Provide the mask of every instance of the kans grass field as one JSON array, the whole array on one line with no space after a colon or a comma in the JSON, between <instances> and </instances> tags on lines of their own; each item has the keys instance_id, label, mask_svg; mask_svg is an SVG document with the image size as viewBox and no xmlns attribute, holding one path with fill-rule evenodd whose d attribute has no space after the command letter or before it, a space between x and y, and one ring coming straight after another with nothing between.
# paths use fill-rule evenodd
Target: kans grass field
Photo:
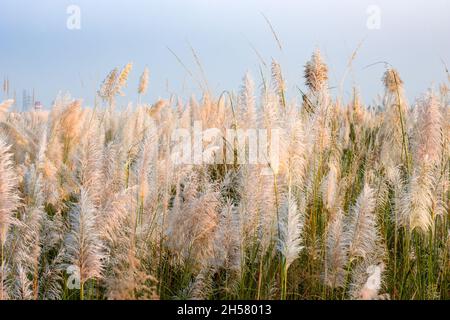
<instances>
[{"instance_id":1,"label":"kans grass field","mask_svg":"<svg viewBox=\"0 0 450 320\"><path fill-rule=\"evenodd\" d=\"M356 88L350 101L330 93L327 64L317 50L305 65L304 74L307 91L287 92L280 64L272 60L271 75L244 75L241 88L215 96L205 89L202 98L184 101L174 96L149 104L141 103L148 88L149 70L143 72L138 90L139 102L120 107L117 101L132 69L132 64L113 70L99 87L96 106L84 106L80 100L59 96L47 111L13 112L11 99L0 103L0 299L450 299L450 228L449 215L450 193L450 131L449 82L436 85L415 102L406 101L401 74L388 65L380 79L385 87L383 95L371 105L363 105ZM229 130L266 133L269 146L266 161L249 162L246 145L225 133ZM215 128L218 138L201 140L200 148L207 146L212 152L200 154L200 159L189 161L194 155L185 154L173 132L187 133L189 147L196 124L204 129ZM210 161L221 153L232 154L224 161Z\"/></svg>"}]
</instances>

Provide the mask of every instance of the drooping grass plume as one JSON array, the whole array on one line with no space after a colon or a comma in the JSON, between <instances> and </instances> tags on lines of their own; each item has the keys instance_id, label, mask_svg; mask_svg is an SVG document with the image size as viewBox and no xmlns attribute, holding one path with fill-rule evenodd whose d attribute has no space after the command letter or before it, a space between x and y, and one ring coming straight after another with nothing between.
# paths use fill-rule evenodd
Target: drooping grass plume
<instances>
[{"instance_id":1,"label":"drooping grass plume","mask_svg":"<svg viewBox=\"0 0 450 320\"><path fill-rule=\"evenodd\" d=\"M99 237L99 231L97 222L98 218L88 190L81 188L78 202L72 208L70 212L70 219L71 229L65 240L66 258L68 265L76 268L77 275L79 276L80 288L80 298L84 299L84 286L89 279L101 279L103 270L104 258L103 245Z\"/></svg>"},{"instance_id":2,"label":"drooping grass plume","mask_svg":"<svg viewBox=\"0 0 450 320\"><path fill-rule=\"evenodd\" d=\"M11 146L7 144L5 137L0 135L0 242L3 247L7 239L7 235L10 225L16 221L14 213L19 203L19 197L17 193L17 176L14 170L12 159L12 155L9 151ZM2 257L3 259L3 252Z\"/></svg>"},{"instance_id":3,"label":"drooping grass plume","mask_svg":"<svg viewBox=\"0 0 450 320\"><path fill-rule=\"evenodd\" d=\"M375 206L374 190L369 185L365 184L356 202L349 215L343 240L348 251L348 258L351 260L360 257L365 258L373 252L376 246L376 242L378 235L376 223L376 217L374 212Z\"/></svg>"},{"instance_id":4,"label":"drooping grass plume","mask_svg":"<svg viewBox=\"0 0 450 320\"><path fill-rule=\"evenodd\" d=\"M293 199L286 199L282 205L280 221L280 237L278 243L278 248L285 260L285 267L287 270L294 260L297 259L302 248L302 241L301 236L303 227L302 214L298 210L297 205Z\"/></svg>"},{"instance_id":5,"label":"drooping grass plume","mask_svg":"<svg viewBox=\"0 0 450 320\"><path fill-rule=\"evenodd\" d=\"M345 266L347 257L347 253L344 240L344 220L344 216L342 210L338 210L338 211L330 222L327 231L326 256L323 276L325 284L333 288L343 286L345 274Z\"/></svg>"}]
</instances>

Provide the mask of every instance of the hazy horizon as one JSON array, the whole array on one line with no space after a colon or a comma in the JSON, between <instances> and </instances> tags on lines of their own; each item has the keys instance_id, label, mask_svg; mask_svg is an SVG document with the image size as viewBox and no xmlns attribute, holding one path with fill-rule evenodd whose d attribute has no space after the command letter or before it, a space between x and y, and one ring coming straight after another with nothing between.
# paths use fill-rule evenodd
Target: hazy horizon
<instances>
[{"instance_id":1,"label":"hazy horizon","mask_svg":"<svg viewBox=\"0 0 450 320\"><path fill-rule=\"evenodd\" d=\"M353 83L359 88L366 103L371 103L378 93L382 93L381 77L384 70L383 64L368 66L379 61L387 61L398 69L404 81L407 95L410 100L446 79L443 61L450 65L450 43L446 38L450 30L448 15L450 4L447 0L423 1L337 1L323 0L312 3L300 1L216 1L212 3L202 0L183 1L175 0L161 2L132 0L128 1L85 0L57 1L0 0L0 32L2 39L0 54L0 75L2 82L7 76L10 82L10 97L16 90L18 107L22 104L22 91L35 89L36 98L47 107L59 92L70 92L74 98L82 98L88 106L93 103L95 94L106 75L115 67L121 67L130 61L134 63L125 97L119 102L136 101L138 80L145 66L150 69L149 93L142 100L149 103L160 97L166 97L173 93L185 98L199 92L198 86L167 48L172 49L188 68L200 78L200 71L191 52L191 45L198 55L212 91L218 95L223 90L237 90L246 71L250 71L256 83L260 83L259 67L262 63L254 47L268 65L273 58L280 62L291 94L297 94L295 86L304 87L303 66L315 48L321 49L330 70L330 85L336 93L352 52L362 43L352 67L353 72L346 77L344 96L348 99ZM77 5L81 11L80 30L67 29L68 5ZM380 9L380 29L369 29L366 24L370 14L366 11L373 4ZM280 50L262 13L270 19L284 50ZM2 90L0 97L7 98Z\"/></svg>"}]
</instances>

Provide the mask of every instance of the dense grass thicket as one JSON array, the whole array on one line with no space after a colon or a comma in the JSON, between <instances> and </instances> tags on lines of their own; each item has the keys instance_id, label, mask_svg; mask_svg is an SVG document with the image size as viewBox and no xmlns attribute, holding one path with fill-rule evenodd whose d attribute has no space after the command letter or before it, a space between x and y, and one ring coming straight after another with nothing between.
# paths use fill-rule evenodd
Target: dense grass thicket
<instances>
[{"instance_id":1,"label":"dense grass thicket","mask_svg":"<svg viewBox=\"0 0 450 320\"><path fill-rule=\"evenodd\" d=\"M450 228L449 215L450 193L450 125L449 92L446 83L430 90L414 103L406 102L401 76L390 67L382 77L386 92L377 104L366 106L361 103L356 88L350 102L329 93L328 68L317 51L305 66L306 92L287 92L279 63L273 60L270 77L261 77L256 87L250 75L246 75L239 93L225 92L217 98L206 91L200 101L193 98L186 102L174 97L149 105L140 103L123 108L116 107L116 98L126 84L132 65L111 71L98 92L99 104L91 108L83 107L80 101L60 96L49 111L9 112L10 99L0 104L0 299L450 299ZM203 142L218 154L223 150L234 156L225 163L206 161L179 164L174 154L179 145L172 132L180 127L191 133L197 121L203 129L216 128L223 134L217 140ZM224 134L228 129L265 129L270 138L275 129L279 130L278 161L255 164L239 160L247 147ZM149 71L144 70L138 90L140 102L147 89Z\"/></svg>"}]
</instances>

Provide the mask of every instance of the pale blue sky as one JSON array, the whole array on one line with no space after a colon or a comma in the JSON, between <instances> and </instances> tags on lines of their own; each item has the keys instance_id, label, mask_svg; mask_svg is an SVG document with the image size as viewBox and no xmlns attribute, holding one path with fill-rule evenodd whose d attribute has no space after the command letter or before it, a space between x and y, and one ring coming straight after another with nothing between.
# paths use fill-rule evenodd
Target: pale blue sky
<instances>
[{"instance_id":1,"label":"pale blue sky","mask_svg":"<svg viewBox=\"0 0 450 320\"><path fill-rule=\"evenodd\" d=\"M383 71L383 64L364 69L367 65L381 60L389 62L398 69L405 83L409 98L413 99L432 85L442 81L446 78L441 58L450 65L450 1L446 0L382 0L318 0L314 1L264 0L167 0L163 1L145 0L0 0L0 80L7 76L20 99L23 89L36 88L36 98L48 106L59 91L68 91L75 97L83 97L87 104L92 104L94 95L104 77L114 66L122 66L129 61L135 62L124 101L136 99L136 89L140 73L146 65L151 69L150 86L146 101L168 96L168 90L185 97L192 92L198 92L197 86L167 49L171 48L194 73L199 73L189 47L193 46L200 58L211 87L216 92L238 89L243 75L248 69L259 84L259 60L249 43L257 49L268 63L272 56L281 63L290 90L295 93L295 85L303 87L302 70L305 62L316 47L321 49L330 67L330 81L332 86L339 84L352 51L365 39L354 64L354 77L367 103L383 90L380 81ZM78 5L81 10L81 30L71 31L66 28L67 5ZM381 10L381 29L369 30L366 25L368 15L366 11L369 5L378 5ZM283 53L279 50L261 11L270 19L283 45ZM350 92L353 76L348 76L345 91Z\"/></svg>"}]
</instances>

